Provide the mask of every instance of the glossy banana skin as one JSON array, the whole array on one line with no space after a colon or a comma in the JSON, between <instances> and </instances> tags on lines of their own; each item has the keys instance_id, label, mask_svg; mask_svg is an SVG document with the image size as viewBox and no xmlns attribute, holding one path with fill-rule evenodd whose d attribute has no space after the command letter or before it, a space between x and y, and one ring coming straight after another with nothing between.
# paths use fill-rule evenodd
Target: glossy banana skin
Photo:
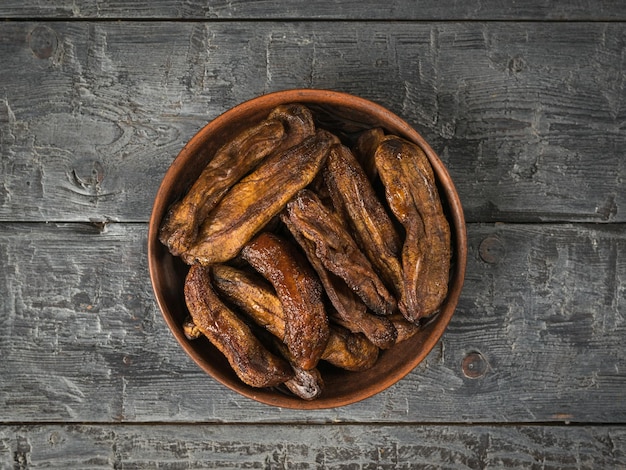
<instances>
[{"instance_id":1,"label":"glossy banana skin","mask_svg":"<svg viewBox=\"0 0 626 470\"><path fill-rule=\"evenodd\" d=\"M214 284L217 292L277 338L283 342L285 335L285 319L282 305L272 287L257 275L226 265L214 265L212 269ZM343 327L330 323L328 342L320 358L337 367L352 371L365 370L374 364L378 356L378 348L362 334L354 333ZM282 353L288 358L288 349Z\"/></svg>"},{"instance_id":2,"label":"glossy banana skin","mask_svg":"<svg viewBox=\"0 0 626 470\"><path fill-rule=\"evenodd\" d=\"M305 258L288 241L268 232L262 232L242 248L241 257L271 283L283 308L285 323L284 341L295 364L305 370L315 368L326 346L329 335L328 319L322 298L322 287L317 277Z\"/></svg>"},{"instance_id":3,"label":"glossy banana skin","mask_svg":"<svg viewBox=\"0 0 626 470\"><path fill-rule=\"evenodd\" d=\"M435 181L433 170L427 157L417 145L395 136L386 136L379 145L375 153L375 160L377 169L385 188L386 198L393 213L406 230L406 236L402 252L402 262L405 294L403 300L405 307L401 310L409 321L415 322L436 312L447 295L450 267L451 252L450 243L450 227L444 214Z\"/></svg>"},{"instance_id":4,"label":"glossy banana skin","mask_svg":"<svg viewBox=\"0 0 626 470\"><path fill-rule=\"evenodd\" d=\"M358 246L338 216L323 205L315 193L305 189L297 194L287 205L286 211L290 226L298 232L300 236L312 242L315 246L315 253L326 269L343 279L346 283L363 301L373 312L382 315L387 315L393 313L397 307L396 301L375 272L370 262Z\"/></svg>"},{"instance_id":5,"label":"glossy banana skin","mask_svg":"<svg viewBox=\"0 0 626 470\"><path fill-rule=\"evenodd\" d=\"M293 377L293 372L289 364L283 359L276 356L268 351L256 337L245 323L219 299L212 286L210 270L199 265L195 265L190 268L185 281L184 291L186 303L193 322L200 331L222 352L237 375L243 382L253 387L268 387L280 384Z\"/></svg>"},{"instance_id":6,"label":"glossy banana skin","mask_svg":"<svg viewBox=\"0 0 626 470\"><path fill-rule=\"evenodd\" d=\"M167 214L161 228L159 236L162 243L166 245L173 255L178 256L184 253L195 243L199 228L209 213L219 202L230 187L259 164L264 159L273 152L281 152L315 133L315 128L312 115L306 107L297 104L276 107L266 119L257 125L244 130L218 150L189 190L183 199L172 205Z\"/></svg>"},{"instance_id":7,"label":"glossy banana skin","mask_svg":"<svg viewBox=\"0 0 626 470\"><path fill-rule=\"evenodd\" d=\"M250 174L232 186L201 226L197 242L181 257L189 264L198 263L206 265L228 261L236 256L247 242L251 240L270 220L280 212L293 195L310 183L317 174L325 161L330 147L337 142L337 137L325 131L319 129L315 134L283 152L274 153L266 159Z\"/></svg>"},{"instance_id":8,"label":"glossy banana skin","mask_svg":"<svg viewBox=\"0 0 626 470\"><path fill-rule=\"evenodd\" d=\"M367 256L387 287L392 288L399 299L399 304L403 305L403 298L404 293L402 269L399 259L402 243L390 217L379 200L367 176L355 157L349 149L341 144L331 148L324 170L324 178L334 206L343 219L348 221L352 233L359 246Z\"/></svg>"}]
</instances>

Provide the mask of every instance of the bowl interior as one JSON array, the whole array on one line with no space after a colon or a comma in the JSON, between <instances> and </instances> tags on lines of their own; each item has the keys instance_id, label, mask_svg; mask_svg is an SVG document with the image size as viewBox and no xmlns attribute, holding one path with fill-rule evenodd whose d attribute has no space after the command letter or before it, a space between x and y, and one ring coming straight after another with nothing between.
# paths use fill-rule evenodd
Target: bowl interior
<instances>
[{"instance_id":1,"label":"bowl interior","mask_svg":"<svg viewBox=\"0 0 626 470\"><path fill-rule=\"evenodd\" d=\"M465 225L461 204L449 174L435 153L417 132L399 117L375 103L347 94L324 90L289 90L262 96L238 105L215 119L197 133L181 151L166 173L156 196L149 225L148 253L150 276L157 301L166 322L180 345L201 368L221 383L245 396L270 405L302 409L317 409L341 406L365 399L387 388L402 378L424 359L440 338L454 313L463 283L467 255ZM327 128L349 143L359 131L376 126L414 142L423 149L431 161L437 180L441 198L451 226L453 250L451 279L448 295L439 313L413 337L381 353L376 365L367 371L349 372L320 365L325 384L325 391L321 397L312 401L305 401L273 389L259 389L247 386L239 380L221 353L204 338L191 341L186 338L182 329L182 323L187 314L183 292L184 279L188 268L179 258L173 257L158 239L158 231L168 207L185 193L218 148L242 129L263 119L278 104L299 102L308 106L314 114L319 126Z\"/></svg>"}]
</instances>

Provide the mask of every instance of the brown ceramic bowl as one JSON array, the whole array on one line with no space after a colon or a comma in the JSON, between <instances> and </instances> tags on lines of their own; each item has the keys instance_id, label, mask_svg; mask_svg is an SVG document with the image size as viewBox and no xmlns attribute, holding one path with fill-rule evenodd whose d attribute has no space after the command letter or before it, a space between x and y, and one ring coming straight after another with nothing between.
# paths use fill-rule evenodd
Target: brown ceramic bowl
<instances>
[{"instance_id":1,"label":"brown ceramic bowl","mask_svg":"<svg viewBox=\"0 0 626 470\"><path fill-rule=\"evenodd\" d=\"M287 408L306 409L332 408L353 403L372 396L398 382L424 359L441 337L455 310L463 284L467 253L465 223L461 204L452 180L435 152L411 126L388 110L370 101L343 93L325 90L297 89L264 95L238 105L216 118L197 133L180 152L166 173L156 196L149 226L148 252L150 276L157 301L166 322L176 339L191 358L205 371L215 379L240 394L266 404ZM332 368L324 369L325 391L321 397L312 401L305 401L273 389L256 389L248 386L239 380L223 356L205 338L189 341L182 331L182 323L187 315L183 292L184 278L188 268L177 258L173 257L158 239L158 230L168 207L183 195L192 182L197 178L215 150L237 132L262 119L277 105L292 102L304 103L312 110L320 126L328 128L346 140L362 129L378 126L391 133L401 136L419 145L429 157L437 178L441 197L451 226L453 249L452 270L448 296L440 312L412 338L382 352L374 367L364 372L347 372Z\"/></svg>"}]
</instances>

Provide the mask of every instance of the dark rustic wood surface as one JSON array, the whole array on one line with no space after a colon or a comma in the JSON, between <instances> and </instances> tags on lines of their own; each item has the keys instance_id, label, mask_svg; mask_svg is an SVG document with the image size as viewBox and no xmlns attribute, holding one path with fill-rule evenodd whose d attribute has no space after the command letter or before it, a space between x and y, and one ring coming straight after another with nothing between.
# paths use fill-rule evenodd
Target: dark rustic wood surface
<instances>
[{"instance_id":1,"label":"dark rustic wood surface","mask_svg":"<svg viewBox=\"0 0 626 470\"><path fill-rule=\"evenodd\" d=\"M626 468L626 156L626 4L613 0L499 2L492 0L454 2L395 0L384 2L179 1L161 0L151 2L4 0L0 10L0 112L0 468L486 468ZM260 94L292 87L330 88L357 94L388 107L414 125L441 156L457 185L468 219L469 255L466 282L458 308L442 340L423 363L396 385L369 400L338 409L306 412L272 408L239 396L207 377L182 351L164 324L153 297L147 270L147 223L159 181L184 143L207 122L230 107Z\"/></svg>"},{"instance_id":2,"label":"dark rustic wood surface","mask_svg":"<svg viewBox=\"0 0 626 470\"><path fill-rule=\"evenodd\" d=\"M36 468L142 469L147 468L196 469L292 469L392 469L437 468L471 469L478 468L579 468L583 469L614 468L623 460L623 450L626 445L626 431L620 427L524 426L473 426L451 425L432 426L344 425L247 425L243 433L241 425L147 425L59 425L7 426L0 430L0 457L15 463L15 468L27 468L26 462Z\"/></svg>"},{"instance_id":3,"label":"dark rustic wood surface","mask_svg":"<svg viewBox=\"0 0 626 470\"><path fill-rule=\"evenodd\" d=\"M3 58L0 73L0 124L2 153L12 158L3 161L0 220L56 221L103 220L146 222L159 180L182 145L209 120L233 105L262 93L292 87L332 88L357 94L385 105L414 125L438 151L455 179L469 222L524 222L551 221L626 222L624 179L624 61L626 30L621 23L529 23L489 22L445 23L387 22L234 22L103 22L7 22L0 24Z\"/></svg>"},{"instance_id":4,"label":"dark rustic wood surface","mask_svg":"<svg viewBox=\"0 0 626 470\"><path fill-rule=\"evenodd\" d=\"M293 0L280 2L275 0L136 0L132 1L98 0L3 0L0 10L0 17L11 18L84 18L103 19L132 18L199 19L203 20L214 19L302 19L306 20L325 19L345 19L368 20L372 19L403 20L489 20L622 21L626 18L626 7L621 0L527 0L523 2L494 0L439 1L435 0L390 0L383 2L375 0L348 0L344 1L322 0L315 1Z\"/></svg>"}]
</instances>

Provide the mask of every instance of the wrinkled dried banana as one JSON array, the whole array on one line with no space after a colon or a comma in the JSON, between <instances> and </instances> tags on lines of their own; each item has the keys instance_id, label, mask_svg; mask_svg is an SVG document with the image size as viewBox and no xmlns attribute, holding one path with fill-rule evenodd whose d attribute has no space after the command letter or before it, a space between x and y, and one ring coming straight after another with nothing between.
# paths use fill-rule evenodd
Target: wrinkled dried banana
<instances>
[{"instance_id":1,"label":"wrinkled dried banana","mask_svg":"<svg viewBox=\"0 0 626 470\"><path fill-rule=\"evenodd\" d=\"M298 231L302 237L314 243L316 255L328 270L342 278L350 288L360 296L368 307L377 314L386 315L393 313L397 306L396 301L387 289L374 270L370 262L360 249L339 217L322 204L316 194L304 188L287 205L286 211L291 227Z\"/></svg>"},{"instance_id":2,"label":"wrinkled dried banana","mask_svg":"<svg viewBox=\"0 0 626 470\"><path fill-rule=\"evenodd\" d=\"M339 213L349 224L355 239L385 283L387 287L392 288L398 297L401 306L404 292L402 270L399 259L402 243L391 219L376 195L374 189L362 168L350 150L342 145L335 145L330 151L324 171L324 177L335 208Z\"/></svg>"},{"instance_id":3,"label":"wrinkled dried banana","mask_svg":"<svg viewBox=\"0 0 626 470\"><path fill-rule=\"evenodd\" d=\"M312 114L306 107L298 104L293 104L276 107L266 119L257 125L242 131L218 150L184 197L170 208L160 230L160 239L175 256L183 254L195 243L200 226L207 216L231 187L271 153L282 151L300 142L315 132Z\"/></svg>"},{"instance_id":4,"label":"wrinkled dried banana","mask_svg":"<svg viewBox=\"0 0 626 470\"><path fill-rule=\"evenodd\" d=\"M227 300L280 340L284 342L286 328L283 307L271 285L257 275L226 265L216 265L212 267L213 280L216 290ZM361 333L353 333L342 327L331 323L328 342L320 358L335 366L352 371L363 370L372 366L378 357L378 348ZM379 319L389 322L386 318L369 315L373 318Z\"/></svg>"},{"instance_id":5,"label":"wrinkled dried banana","mask_svg":"<svg viewBox=\"0 0 626 470\"><path fill-rule=\"evenodd\" d=\"M382 128L373 128L362 132L359 136L356 143L352 149L355 156L361 165L370 182L374 182L377 176L377 172L375 164L374 155L375 151L385 134Z\"/></svg>"},{"instance_id":6,"label":"wrinkled dried banana","mask_svg":"<svg viewBox=\"0 0 626 470\"><path fill-rule=\"evenodd\" d=\"M295 363L304 370L309 370L316 366L326 346L329 334L328 320L322 299L322 287L317 277L305 258L287 241L264 231L243 247L241 255L248 263L272 284L283 307L285 326L284 341Z\"/></svg>"},{"instance_id":7,"label":"wrinkled dried banana","mask_svg":"<svg viewBox=\"0 0 626 470\"><path fill-rule=\"evenodd\" d=\"M281 153L273 154L265 160L250 174L234 185L224 196L220 202L208 216L200 228L197 241L182 257L189 265L195 262L206 265L227 261L236 256L244 245L274 217L278 214L295 193L309 184L317 174L324 162L331 145L337 142L337 138L328 132L320 130L300 143Z\"/></svg>"},{"instance_id":8,"label":"wrinkled dried banana","mask_svg":"<svg viewBox=\"0 0 626 470\"><path fill-rule=\"evenodd\" d=\"M443 211L431 165L426 155L417 145L395 136L387 136L382 140L375 153L376 166L385 187L386 198L392 211L407 232L402 251L402 263L405 293L404 297L405 307L402 311L407 319L414 322L435 313L447 295L451 255L450 240L450 228Z\"/></svg>"},{"instance_id":9,"label":"wrinkled dried banana","mask_svg":"<svg viewBox=\"0 0 626 470\"><path fill-rule=\"evenodd\" d=\"M328 309L328 314L330 319L354 333L361 333L378 348L387 349L395 344L397 334L391 321L384 316L376 315L370 312L359 296L351 289L342 278L327 270L321 260L316 253L316 247L314 242L303 236L287 215L283 214L281 218L305 253L318 275L328 297L334 309Z\"/></svg>"},{"instance_id":10,"label":"wrinkled dried banana","mask_svg":"<svg viewBox=\"0 0 626 470\"><path fill-rule=\"evenodd\" d=\"M247 325L219 299L212 287L209 269L195 264L190 269L187 275L184 288L186 304L195 325L224 355L239 378L245 383L254 387L265 387L278 385L293 377L293 372L289 364L282 358L277 357L266 349L251 331Z\"/></svg>"}]
</instances>

